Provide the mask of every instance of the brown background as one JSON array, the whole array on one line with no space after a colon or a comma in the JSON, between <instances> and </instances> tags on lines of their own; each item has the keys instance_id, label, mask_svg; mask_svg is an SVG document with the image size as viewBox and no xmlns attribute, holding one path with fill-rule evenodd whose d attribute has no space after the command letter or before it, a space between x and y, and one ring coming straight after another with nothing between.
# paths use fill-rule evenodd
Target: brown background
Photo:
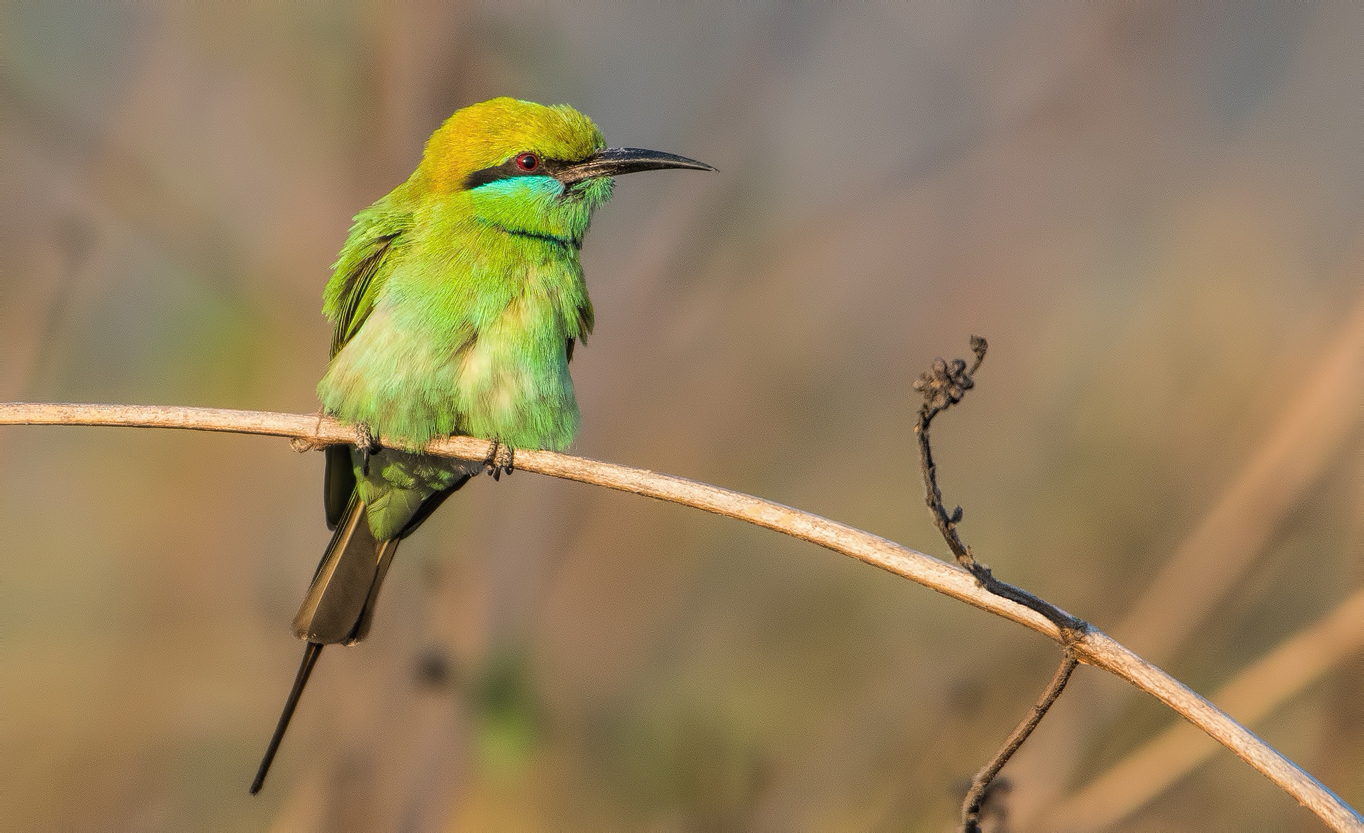
<instances>
[{"instance_id":1,"label":"brown background","mask_svg":"<svg viewBox=\"0 0 1364 833\"><path fill-rule=\"evenodd\" d=\"M1182 3L784 6L181 4L0 5L0 399L167 403L311 412L329 338L319 294L352 215L409 173L427 136L454 108L499 94L574 104L596 120L611 143L682 152L721 170L623 178L583 250L599 328L574 365L584 419L576 452L722 484L815 511L939 555L945 551L924 513L912 440L913 378L937 355L964 355L971 332L992 342L979 387L936 431L946 500L966 507L963 536L996 572L1117 633L1204 693L1330 610L1364 580L1364 394L1346 383L1325 407L1303 393L1345 337L1364 276L1364 6L1344 3ZM321 458L274 440L124 429L2 429L0 434L0 816L19 829L647 829L943 830L952 824L960 783L992 752L1051 672L1057 648L1036 635L844 558L695 512L524 474L467 488L402 548L367 644L325 654L263 795L245 792L301 651L287 626L326 538L320 503ZM1072 701L1014 769L1013 817L1022 824L1173 721L1168 712L1083 669ZM1254 728L1358 806L1364 797L1364 658L1355 655ZM1124 823L1132 830L1312 830L1315 820L1225 752ZM1303 428L1279 450L1300 465L1266 497L1233 501L1230 531L1198 551L1229 587L1143 602L1157 615L1123 626L1160 568L1249 474L1292 418ZM1142 628L1203 599L1209 609L1152 649ZM418 667L444 667L444 681L419 683Z\"/></svg>"}]
</instances>

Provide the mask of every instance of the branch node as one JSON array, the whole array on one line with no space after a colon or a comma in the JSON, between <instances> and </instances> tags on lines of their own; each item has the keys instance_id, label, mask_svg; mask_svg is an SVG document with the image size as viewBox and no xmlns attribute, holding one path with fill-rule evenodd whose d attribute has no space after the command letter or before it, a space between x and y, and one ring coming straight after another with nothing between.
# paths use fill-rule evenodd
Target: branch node
<instances>
[{"instance_id":1,"label":"branch node","mask_svg":"<svg viewBox=\"0 0 1364 833\"><path fill-rule=\"evenodd\" d=\"M293 437L289 442L291 447L295 452L302 453L324 449L329 444L320 442L313 438L303 437Z\"/></svg>"},{"instance_id":2,"label":"branch node","mask_svg":"<svg viewBox=\"0 0 1364 833\"><path fill-rule=\"evenodd\" d=\"M969 368L963 359L948 362L940 358L934 361L931 368L914 382L914 388L924 396L914 431L918 438L927 504L937 526L960 566L968 571L985 590L1034 610L1056 624L1066 656L1051 683L1028 717L1014 731L992 761L976 774L963 805L961 830L965 833L979 833L982 810L992 792L992 783L1000 770L1031 733L1063 689L1078 660L1072 647L1089 629L1088 624L1028 592L994 578L989 567L976 561L970 549L960 538L957 528L963 517L963 508L958 505L949 514L943 503L929 436L931 422L937 414L959 402L974 385L973 376L983 362L988 346L984 337L972 336L970 342L975 359Z\"/></svg>"}]
</instances>

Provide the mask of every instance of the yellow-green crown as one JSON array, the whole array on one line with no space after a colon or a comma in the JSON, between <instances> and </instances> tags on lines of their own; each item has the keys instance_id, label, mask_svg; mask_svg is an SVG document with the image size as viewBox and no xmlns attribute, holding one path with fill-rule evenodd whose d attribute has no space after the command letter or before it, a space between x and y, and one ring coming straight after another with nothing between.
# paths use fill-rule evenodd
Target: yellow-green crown
<instances>
[{"instance_id":1,"label":"yellow-green crown","mask_svg":"<svg viewBox=\"0 0 1364 833\"><path fill-rule=\"evenodd\" d=\"M546 159L578 161L605 147L604 138L591 119L566 104L549 106L507 97L501 97L462 108L455 112L428 140L420 168L437 190L456 190L470 173L501 164L518 153L531 151Z\"/></svg>"}]
</instances>

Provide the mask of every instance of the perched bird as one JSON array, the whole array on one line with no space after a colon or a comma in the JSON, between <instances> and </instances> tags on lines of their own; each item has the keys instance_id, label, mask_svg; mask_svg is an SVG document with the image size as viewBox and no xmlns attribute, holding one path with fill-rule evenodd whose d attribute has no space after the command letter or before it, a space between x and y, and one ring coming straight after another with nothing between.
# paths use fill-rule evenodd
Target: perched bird
<instances>
[{"instance_id":1,"label":"perched bird","mask_svg":"<svg viewBox=\"0 0 1364 833\"><path fill-rule=\"evenodd\" d=\"M714 170L709 165L677 155L633 148L608 148L593 121L567 105L548 106L503 97L456 111L428 140L421 163L407 181L357 215L325 289L323 312L334 324L330 364L317 389L325 412L356 426L356 444L327 448L324 496L327 524L335 531L294 622L295 634L308 643L292 689L250 791L258 792L321 649L329 643L353 644L367 636L376 598L399 542L421 524L439 504L485 467L495 476L511 470L515 447L563 450L580 424L569 366L576 342L585 341L595 322L578 254L594 210L610 198L614 175L667 168ZM484 463L421 455L427 441L455 433L494 440L494 451ZM378 447L380 435L401 450Z\"/></svg>"}]
</instances>

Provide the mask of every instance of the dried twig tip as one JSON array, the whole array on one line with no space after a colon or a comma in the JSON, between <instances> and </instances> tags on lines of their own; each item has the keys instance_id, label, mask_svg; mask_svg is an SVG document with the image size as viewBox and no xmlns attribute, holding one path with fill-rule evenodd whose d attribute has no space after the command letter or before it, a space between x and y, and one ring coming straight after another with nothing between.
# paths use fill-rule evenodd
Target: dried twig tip
<instances>
[{"instance_id":1,"label":"dried twig tip","mask_svg":"<svg viewBox=\"0 0 1364 833\"><path fill-rule=\"evenodd\" d=\"M939 358L934 360L932 367L913 382L913 388L923 394L925 405L931 409L940 410L960 401L966 391L971 389L974 384L964 360L956 359L949 362Z\"/></svg>"},{"instance_id":2,"label":"dried twig tip","mask_svg":"<svg viewBox=\"0 0 1364 833\"><path fill-rule=\"evenodd\" d=\"M988 342L984 337L973 335L970 338L970 346L973 353L977 358L977 368L983 360L988 349Z\"/></svg>"}]
</instances>

